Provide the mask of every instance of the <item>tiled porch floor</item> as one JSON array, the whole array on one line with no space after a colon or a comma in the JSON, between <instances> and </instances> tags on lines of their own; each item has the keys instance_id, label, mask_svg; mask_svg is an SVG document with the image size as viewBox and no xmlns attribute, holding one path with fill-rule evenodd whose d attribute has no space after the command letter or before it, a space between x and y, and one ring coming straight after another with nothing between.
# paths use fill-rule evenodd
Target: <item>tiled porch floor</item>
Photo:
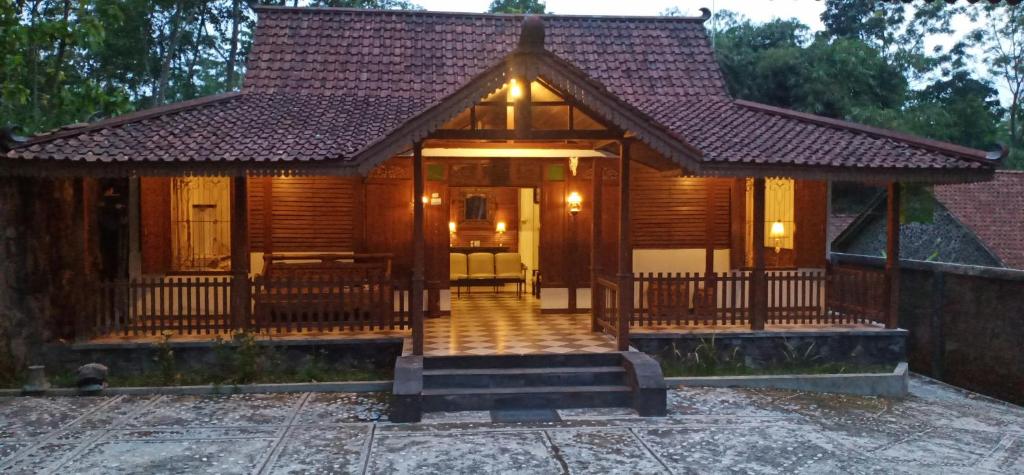
<instances>
[{"instance_id":1,"label":"tiled porch floor","mask_svg":"<svg viewBox=\"0 0 1024 475\"><path fill-rule=\"evenodd\" d=\"M496 293L475 293L471 295L463 294L461 299L453 299L451 316L425 320L424 352L428 356L551 353L606 352L615 350L614 342L604 335L590 331L590 314L542 314L537 300L527 294L518 300L512 292ZM412 345L406 345L407 352Z\"/></svg>"}]
</instances>

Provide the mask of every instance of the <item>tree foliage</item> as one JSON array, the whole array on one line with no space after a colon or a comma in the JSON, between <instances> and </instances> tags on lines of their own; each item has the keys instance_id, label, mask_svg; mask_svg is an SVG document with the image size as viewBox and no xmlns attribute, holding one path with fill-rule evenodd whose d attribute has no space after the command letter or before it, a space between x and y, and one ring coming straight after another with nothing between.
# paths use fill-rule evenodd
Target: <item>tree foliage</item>
<instances>
[{"instance_id":1,"label":"tree foliage","mask_svg":"<svg viewBox=\"0 0 1024 475\"><path fill-rule=\"evenodd\" d=\"M361 8L398 9L420 8L415 4L404 0L2 0L0 7L0 125L17 124L28 134L71 123L89 121L147 107L238 89L244 74L244 61L251 46L255 17L253 7L259 4Z\"/></svg>"},{"instance_id":2,"label":"tree foliage","mask_svg":"<svg viewBox=\"0 0 1024 475\"><path fill-rule=\"evenodd\" d=\"M1002 124L1007 111L1000 105L997 92L990 81L969 68L970 44L962 42L947 50L924 51L924 35L950 31L951 17L966 11L939 2L909 11L900 2L848 1L828 0L822 19L827 29L815 35L810 34L807 26L794 19L754 23L732 12L720 12L715 33L715 49L731 94L736 97L847 120L885 127L978 148L990 148L1005 135L1005 130L1021 126L1009 115L1009 124ZM1020 40L1014 53L991 56L1012 59L990 60L990 69L1001 68L1019 71L1018 85L1024 87L1024 72L1019 61L1024 42ZM985 39L983 33L974 33L975 40L989 45L994 38ZM1005 35L1007 25L994 28ZM1024 30L1016 32L1024 39Z\"/></svg>"},{"instance_id":3,"label":"tree foliage","mask_svg":"<svg viewBox=\"0 0 1024 475\"><path fill-rule=\"evenodd\" d=\"M507 13L530 14L542 14L546 13L546 6L544 2L540 0L492 0L487 12L492 13Z\"/></svg>"}]
</instances>

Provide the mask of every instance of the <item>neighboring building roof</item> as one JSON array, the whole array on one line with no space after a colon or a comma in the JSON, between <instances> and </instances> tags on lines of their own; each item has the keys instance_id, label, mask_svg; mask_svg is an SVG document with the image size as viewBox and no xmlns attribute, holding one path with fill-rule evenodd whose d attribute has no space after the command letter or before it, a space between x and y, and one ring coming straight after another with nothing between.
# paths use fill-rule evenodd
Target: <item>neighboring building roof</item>
<instances>
[{"instance_id":1,"label":"neighboring building roof","mask_svg":"<svg viewBox=\"0 0 1024 475\"><path fill-rule=\"evenodd\" d=\"M202 168L238 165L299 166L314 162L326 168L365 168L396 152L379 144L398 135L405 147L462 110L467 101L453 99L464 93L482 91L507 75L504 62L515 50L524 16L425 12L258 7L259 20L242 92L141 113L37 137L7 153L9 159L54 160L70 163L107 162L166 164L180 162L203 163ZM830 176L840 171L851 177L895 178L955 181L986 179L993 167L985 152L729 98L701 18L561 16L545 15L546 72L575 80L583 89L569 92L586 105L605 104L599 110L660 152L696 173L751 175Z\"/></svg>"},{"instance_id":2,"label":"neighboring building roof","mask_svg":"<svg viewBox=\"0 0 1024 475\"><path fill-rule=\"evenodd\" d=\"M999 170L992 181L981 183L940 185L932 189L936 202L931 223L903 223L900 228L901 257L918 260L933 260L963 264L1017 268L1024 270L1024 172ZM871 255L879 255L885 248L886 233L885 224L885 200L880 197L872 202L865 211L846 226L833 241L833 248L838 252Z\"/></svg>"},{"instance_id":3,"label":"neighboring building roof","mask_svg":"<svg viewBox=\"0 0 1024 475\"><path fill-rule=\"evenodd\" d=\"M1001 170L996 172L992 182L935 186L934 191L935 197L994 252L1007 267L1024 269L1024 171L1007 171Z\"/></svg>"}]
</instances>

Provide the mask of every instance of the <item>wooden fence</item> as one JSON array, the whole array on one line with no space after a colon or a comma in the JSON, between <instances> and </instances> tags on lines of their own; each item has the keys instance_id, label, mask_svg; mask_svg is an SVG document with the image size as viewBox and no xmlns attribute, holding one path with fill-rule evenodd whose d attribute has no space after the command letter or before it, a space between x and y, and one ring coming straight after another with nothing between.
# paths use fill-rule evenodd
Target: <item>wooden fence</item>
<instances>
[{"instance_id":1,"label":"wooden fence","mask_svg":"<svg viewBox=\"0 0 1024 475\"><path fill-rule=\"evenodd\" d=\"M767 287L767 324L832 324L885 322L886 277L883 271L844 266L820 270L770 271L766 273ZM732 271L708 276L703 273L644 273L634 275L635 308L631 326L750 325L751 273L744 271Z\"/></svg>"},{"instance_id":2,"label":"wooden fence","mask_svg":"<svg viewBox=\"0 0 1024 475\"><path fill-rule=\"evenodd\" d=\"M599 276L596 281L597 285L597 294L593 300L593 304L595 305L593 315L595 330L601 331L617 339L620 337L619 316L619 287L618 283L611 279Z\"/></svg>"},{"instance_id":3,"label":"wooden fence","mask_svg":"<svg viewBox=\"0 0 1024 475\"><path fill-rule=\"evenodd\" d=\"M96 307L93 335L121 335L125 336L158 335L165 331L171 331L177 334L213 334L231 329L231 293L232 279L228 277L166 277L162 278L144 278L101 282L97 284Z\"/></svg>"},{"instance_id":4,"label":"wooden fence","mask_svg":"<svg viewBox=\"0 0 1024 475\"><path fill-rule=\"evenodd\" d=\"M375 282L320 279L266 281L261 278L249 282L252 298L249 317L236 325L232 309L232 277L163 277L115 280L96 283L94 305L86 320L91 323L90 333L95 336L135 336L158 335L168 331L180 335L197 335L214 334L238 330L269 331L280 333L317 331L405 329L409 326L408 287L387 279Z\"/></svg>"}]
</instances>

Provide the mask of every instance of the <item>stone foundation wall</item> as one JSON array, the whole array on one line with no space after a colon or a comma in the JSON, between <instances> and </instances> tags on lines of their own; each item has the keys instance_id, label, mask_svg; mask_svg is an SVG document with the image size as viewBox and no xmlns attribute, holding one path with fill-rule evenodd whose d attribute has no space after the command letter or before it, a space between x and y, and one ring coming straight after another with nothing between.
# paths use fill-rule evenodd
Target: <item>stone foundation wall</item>
<instances>
[{"instance_id":1,"label":"stone foundation wall","mask_svg":"<svg viewBox=\"0 0 1024 475\"><path fill-rule=\"evenodd\" d=\"M631 336L631 345L641 351L658 358L684 358L702 345L713 346L720 360L729 359L734 353L749 368L761 368L784 364L791 361L786 352L796 351L801 355L808 354L815 364L840 363L859 365L894 365L906 360L906 348L907 332L902 330L869 330L865 331L851 331L779 332L763 333L751 332L714 334L713 339L711 334L635 334Z\"/></svg>"},{"instance_id":2,"label":"stone foundation wall","mask_svg":"<svg viewBox=\"0 0 1024 475\"><path fill-rule=\"evenodd\" d=\"M351 365L387 370L391 370L397 358L402 352L402 338L397 338L366 340L298 340L294 341L276 340L257 340L257 345L280 364L292 367L300 367L312 358L317 358L321 363ZM43 361L49 374L72 371L80 365L93 362L101 363L109 368L112 375L138 374L159 371L157 357L160 350L155 343L134 344L79 344L75 345L57 344L48 345ZM218 346L209 342L171 342L169 346L173 352L177 371L182 372L206 370L219 363ZM226 344L233 347L234 343Z\"/></svg>"}]
</instances>

